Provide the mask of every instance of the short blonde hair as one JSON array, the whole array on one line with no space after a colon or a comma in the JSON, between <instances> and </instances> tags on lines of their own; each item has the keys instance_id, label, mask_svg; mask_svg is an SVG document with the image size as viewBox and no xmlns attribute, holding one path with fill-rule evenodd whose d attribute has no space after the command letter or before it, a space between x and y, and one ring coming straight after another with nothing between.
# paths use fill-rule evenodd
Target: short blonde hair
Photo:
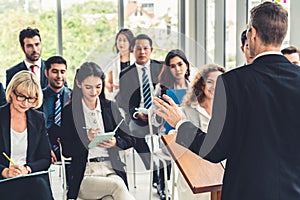
<instances>
[{"instance_id":1,"label":"short blonde hair","mask_svg":"<svg viewBox=\"0 0 300 200\"><path fill-rule=\"evenodd\" d=\"M42 105L43 101L43 95L41 87L35 75L31 72L27 70L22 70L14 75L12 79L9 83L6 89L6 99L8 103L12 103L12 98L11 96L14 91L22 92L26 92L28 96L37 98L37 100L34 104L33 108L37 109L38 108Z\"/></svg>"}]
</instances>

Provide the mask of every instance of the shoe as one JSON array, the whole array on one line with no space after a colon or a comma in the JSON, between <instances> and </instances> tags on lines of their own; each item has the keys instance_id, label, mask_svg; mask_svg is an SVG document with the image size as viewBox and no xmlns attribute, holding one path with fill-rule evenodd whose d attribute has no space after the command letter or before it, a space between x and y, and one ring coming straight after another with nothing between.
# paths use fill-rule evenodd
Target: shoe
<instances>
[{"instance_id":1,"label":"shoe","mask_svg":"<svg viewBox=\"0 0 300 200\"><path fill-rule=\"evenodd\" d=\"M156 183L158 182L154 182L153 181L152 186L157 189L158 184Z\"/></svg>"},{"instance_id":2,"label":"shoe","mask_svg":"<svg viewBox=\"0 0 300 200\"><path fill-rule=\"evenodd\" d=\"M158 196L159 194L160 200L166 200L166 196L165 191L158 188L157 191Z\"/></svg>"}]
</instances>

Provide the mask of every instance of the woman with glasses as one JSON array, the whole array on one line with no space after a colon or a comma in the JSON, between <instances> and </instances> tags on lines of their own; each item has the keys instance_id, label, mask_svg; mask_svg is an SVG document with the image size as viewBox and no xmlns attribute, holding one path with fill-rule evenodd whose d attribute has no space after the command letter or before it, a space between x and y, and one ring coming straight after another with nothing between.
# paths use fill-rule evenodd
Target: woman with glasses
<instances>
[{"instance_id":1,"label":"woman with glasses","mask_svg":"<svg viewBox=\"0 0 300 200\"><path fill-rule=\"evenodd\" d=\"M6 99L8 104L0 108L0 171L1 173L0 180L28 174L35 172L47 170L51 163L50 147L48 142L48 138L45 126L44 114L36 110L42 103L42 90L35 76L31 72L23 70L15 75L10 82L6 90ZM53 199L49 181L48 173L43 175L33 176L10 180L0 183L1 199L42 199L44 200Z\"/></svg>"}]
</instances>

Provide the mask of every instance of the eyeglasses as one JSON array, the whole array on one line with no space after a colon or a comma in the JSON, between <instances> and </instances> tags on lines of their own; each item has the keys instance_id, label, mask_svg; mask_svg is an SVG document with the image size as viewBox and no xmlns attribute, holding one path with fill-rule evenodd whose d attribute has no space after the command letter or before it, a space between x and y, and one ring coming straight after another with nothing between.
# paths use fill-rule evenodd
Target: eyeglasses
<instances>
[{"instance_id":1,"label":"eyeglasses","mask_svg":"<svg viewBox=\"0 0 300 200\"><path fill-rule=\"evenodd\" d=\"M27 97L23 95L16 93L16 91L13 91L13 92L16 96L16 100L22 102L26 101L26 99L28 103L35 103L37 100L37 98L29 97Z\"/></svg>"}]
</instances>

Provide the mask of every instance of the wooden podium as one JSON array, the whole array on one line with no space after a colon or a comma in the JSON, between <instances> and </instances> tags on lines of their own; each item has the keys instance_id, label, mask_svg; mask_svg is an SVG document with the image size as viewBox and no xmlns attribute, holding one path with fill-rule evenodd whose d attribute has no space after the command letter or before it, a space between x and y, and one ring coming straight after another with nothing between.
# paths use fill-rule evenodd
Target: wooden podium
<instances>
[{"instance_id":1,"label":"wooden podium","mask_svg":"<svg viewBox=\"0 0 300 200\"><path fill-rule=\"evenodd\" d=\"M175 142L176 134L170 134L168 135L163 135L162 139L177 165L194 194L199 193L207 192L211 192L211 200L217 200L221 199L221 192L224 169L221 163L212 163L203 159L186 148L180 145Z\"/></svg>"}]
</instances>

